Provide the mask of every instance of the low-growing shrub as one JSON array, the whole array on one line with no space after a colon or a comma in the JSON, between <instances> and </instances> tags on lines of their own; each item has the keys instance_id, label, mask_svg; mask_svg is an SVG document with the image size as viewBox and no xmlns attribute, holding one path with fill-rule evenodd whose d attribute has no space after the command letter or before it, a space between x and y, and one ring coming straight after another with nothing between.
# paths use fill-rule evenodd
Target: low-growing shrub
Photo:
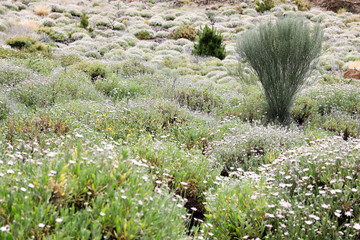
<instances>
[{"instance_id":1,"label":"low-growing shrub","mask_svg":"<svg viewBox=\"0 0 360 240\"><path fill-rule=\"evenodd\" d=\"M224 176L236 171L240 168L245 171L252 171L257 172L257 169L264 164L268 164L281 154L281 153L298 145L301 145L305 143L304 138L298 131L281 129L273 126L269 126L265 127L261 126L251 126L250 123L242 126L245 129L233 129L232 133L226 134L223 138L221 142L217 142L212 145L213 150L211 153L218 161L221 166L224 166Z\"/></svg>"},{"instance_id":2,"label":"low-growing shrub","mask_svg":"<svg viewBox=\"0 0 360 240\"><path fill-rule=\"evenodd\" d=\"M257 0L256 2L257 8L256 6L256 11L259 12L264 13L262 12L268 11L274 7L275 7L275 2L272 0L263 0L261 1Z\"/></svg>"},{"instance_id":3,"label":"low-growing shrub","mask_svg":"<svg viewBox=\"0 0 360 240\"><path fill-rule=\"evenodd\" d=\"M120 64L120 73L125 76L132 76L140 74L153 74L155 70L149 67L148 67L137 61L133 61L127 61L123 63Z\"/></svg>"},{"instance_id":4,"label":"low-growing shrub","mask_svg":"<svg viewBox=\"0 0 360 240\"><path fill-rule=\"evenodd\" d=\"M221 34L217 32L217 31L214 27L210 28L206 25L204 28L199 31L199 42L196 44L194 46L193 54L197 55L212 56L216 57L222 60L223 59L225 58L225 47L223 43L223 38Z\"/></svg>"},{"instance_id":5,"label":"low-growing shrub","mask_svg":"<svg viewBox=\"0 0 360 240\"><path fill-rule=\"evenodd\" d=\"M40 51L49 51L49 47L45 45L40 42L29 36L18 36L10 38L9 37L6 41L6 44L12 47L17 49L24 50L31 52Z\"/></svg>"},{"instance_id":6,"label":"low-growing shrub","mask_svg":"<svg viewBox=\"0 0 360 240\"><path fill-rule=\"evenodd\" d=\"M66 121L60 118L58 119L52 119L48 116L44 115L35 115L29 119L9 119L8 123L8 127L6 136L7 140L13 143L17 139L21 139L27 141L36 141L41 142L43 139L43 136L40 135L50 134L54 133L58 135L62 135L68 133L70 129Z\"/></svg>"},{"instance_id":7,"label":"low-growing shrub","mask_svg":"<svg viewBox=\"0 0 360 240\"><path fill-rule=\"evenodd\" d=\"M175 96L176 100L178 101L181 106L186 106L190 109L194 111L203 111L208 113L212 111L216 107L218 107L221 103L220 97L213 93L212 93L210 89L199 90L195 88L191 88L187 89L184 89L177 92Z\"/></svg>"},{"instance_id":8,"label":"low-growing shrub","mask_svg":"<svg viewBox=\"0 0 360 240\"><path fill-rule=\"evenodd\" d=\"M105 79L100 79L95 82L95 86L97 90L102 92L106 95L110 97L114 100L129 99L135 98L136 96L143 95L146 91L146 87L140 83L139 83L135 81L131 81L131 79L123 79L112 76L112 77Z\"/></svg>"},{"instance_id":9,"label":"low-growing shrub","mask_svg":"<svg viewBox=\"0 0 360 240\"><path fill-rule=\"evenodd\" d=\"M142 106L136 106L114 115L107 115L105 114L96 120L95 125L96 130L104 133L109 137L115 140L122 140L127 141L137 139L142 136L149 136L150 133L152 137L159 137L164 134L168 134L177 129L177 126L179 126L186 122L188 117L185 111L178 109L177 105L172 103L152 102ZM128 95L125 91L123 95L119 92L118 97L127 97ZM134 91L143 91L144 90L139 88ZM125 84L122 86L126 87Z\"/></svg>"},{"instance_id":10,"label":"low-growing shrub","mask_svg":"<svg viewBox=\"0 0 360 240\"><path fill-rule=\"evenodd\" d=\"M140 40L145 40L152 39L153 37L149 32L145 30L142 30L140 31L136 33L135 32L135 37Z\"/></svg>"},{"instance_id":11,"label":"low-growing shrub","mask_svg":"<svg viewBox=\"0 0 360 240\"><path fill-rule=\"evenodd\" d=\"M30 69L35 72L45 75L49 75L58 65L59 64L55 61L54 60L41 57L30 57L28 58L23 60L19 60L19 63L26 67L26 68Z\"/></svg>"},{"instance_id":12,"label":"low-growing shrub","mask_svg":"<svg viewBox=\"0 0 360 240\"><path fill-rule=\"evenodd\" d=\"M170 34L171 38L176 39L184 38L189 40L194 41L197 35L197 31L192 27L187 25L182 25L184 26L181 26L176 29Z\"/></svg>"},{"instance_id":13,"label":"low-growing shrub","mask_svg":"<svg viewBox=\"0 0 360 240\"><path fill-rule=\"evenodd\" d=\"M105 78L107 73L108 73L108 68L107 64L98 61L92 62L83 61L78 64L75 65L75 68L84 72L90 76L93 82L98 79L101 78Z\"/></svg>"},{"instance_id":14,"label":"low-growing shrub","mask_svg":"<svg viewBox=\"0 0 360 240\"><path fill-rule=\"evenodd\" d=\"M356 120L351 118L351 117L341 113L338 113L334 112L334 113L327 115L323 116L319 116L312 121L311 125L320 127L327 131L334 132L336 135L343 136L344 140L346 140L350 137L358 137L360 133L360 128L359 124Z\"/></svg>"},{"instance_id":15,"label":"low-growing shrub","mask_svg":"<svg viewBox=\"0 0 360 240\"><path fill-rule=\"evenodd\" d=\"M243 239L244 236L248 236L251 240L257 237L263 237L266 230L264 218L265 219L269 210L269 204L271 204L267 196L269 194L269 190L265 188L266 184L262 183L256 185L250 181L238 183L234 181L224 184L224 187L218 189L211 194L212 197L208 201L206 208L208 211L206 215L206 223L203 228L206 229L206 236L213 236L219 239Z\"/></svg>"},{"instance_id":16,"label":"low-growing shrub","mask_svg":"<svg viewBox=\"0 0 360 240\"><path fill-rule=\"evenodd\" d=\"M58 31L53 28L47 27L41 27L35 31L37 31L37 33L44 33L48 35L52 40L58 42L62 42L66 41L69 37L65 33Z\"/></svg>"},{"instance_id":17,"label":"low-growing shrub","mask_svg":"<svg viewBox=\"0 0 360 240\"><path fill-rule=\"evenodd\" d=\"M222 105L222 107L216 109L216 114L221 117L236 117L244 121L252 123L256 121L260 121L265 123L266 105L265 100L258 90L253 90L255 91L246 93L243 97L239 97L227 99L226 103Z\"/></svg>"},{"instance_id":18,"label":"low-growing shrub","mask_svg":"<svg viewBox=\"0 0 360 240\"><path fill-rule=\"evenodd\" d=\"M314 100L304 97L306 98L301 98L296 100L294 104L294 108L292 110L292 117L295 121L297 123L300 125L304 124L305 123L309 120L311 116L313 116L317 113L318 109L317 108L316 103Z\"/></svg>"}]
</instances>

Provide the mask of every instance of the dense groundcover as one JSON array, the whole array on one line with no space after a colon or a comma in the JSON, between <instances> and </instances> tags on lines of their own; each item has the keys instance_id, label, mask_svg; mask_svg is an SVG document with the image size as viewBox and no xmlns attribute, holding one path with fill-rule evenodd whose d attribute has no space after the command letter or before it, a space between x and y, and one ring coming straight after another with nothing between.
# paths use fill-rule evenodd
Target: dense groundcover
<instances>
[{"instance_id":1,"label":"dense groundcover","mask_svg":"<svg viewBox=\"0 0 360 240\"><path fill-rule=\"evenodd\" d=\"M306 6L301 1L276 3L267 10L268 2L255 3L235 1L206 5L192 1L183 1L178 5L168 1L53 1L0 1L0 239L230 239L360 239L360 87L358 80L342 78L343 73L353 64L360 60L359 37L360 27L358 15L341 10L336 13ZM268 105L258 77L245 60L238 57L236 50L236 39L265 21L272 21L281 16L299 17L312 26L318 22L324 31L324 40L319 60L313 73L307 80L304 89L296 95L287 126L267 121ZM207 25L212 26L223 39L225 59L193 54L194 45L199 41L197 33Z\"/></svg>"}]
</instances>

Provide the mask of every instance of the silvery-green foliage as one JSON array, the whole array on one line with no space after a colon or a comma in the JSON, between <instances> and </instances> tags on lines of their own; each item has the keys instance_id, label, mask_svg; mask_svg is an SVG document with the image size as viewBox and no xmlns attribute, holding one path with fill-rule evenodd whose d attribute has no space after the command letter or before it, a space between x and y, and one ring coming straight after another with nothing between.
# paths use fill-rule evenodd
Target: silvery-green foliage
<instances>
[{"instance_id":1,"label":"silvery-green foliage","mask_svg":"<svg viewBox=\"0 0 360 240\"><path fill-rule=\"evenodd\" d=\"M271 121L276 120L284 124L288 123L292 104L296 95L304 86L309 75L314 68L316 63L315 59L320 55L322 43L323 33L321 28L318 24L312 29L301 18L285 18L277 20L275 24L271 22L265 24L261 24L255 30L245 33L242 37L237 39L237 51L242 57L247 59L261 82L266 100L269 106L268 113L268 117Z\"/></svg>"}]
</instances>

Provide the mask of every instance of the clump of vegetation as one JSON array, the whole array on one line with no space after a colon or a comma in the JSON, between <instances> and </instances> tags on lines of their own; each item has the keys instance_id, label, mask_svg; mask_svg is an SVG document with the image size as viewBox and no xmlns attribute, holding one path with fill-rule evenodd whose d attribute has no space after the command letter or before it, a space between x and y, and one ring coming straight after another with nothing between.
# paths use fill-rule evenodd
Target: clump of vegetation
<instances>
[{"instance_id":1,"label":"clump of vegetation","mask_svg":"<svg viewBox=\"0 0 360 240\"><path fill-rule=\"evenodd\" d=\"M180 91L176 94L176 98L180 105L185 106L189 108L194 111L198 111L211 112L215 107L219 106L221 102L220 97L212 93L209 89L201 90L200 90L194 88L190 88L192 89L188 89Z\"/></svg>"},{"instance_id":2,"label":"clump of vegetation","mask_svg":"<svg viewBox=\"0 0 360 240\"><path fill-rule=\"evenodd\" d=\"M141 63L137 61L129 61L122 63L120 66L120 73L125 76L132 76L140 74L150 74L154 73L154 69L148 67Z\"/></svg>"},{"instance_id":3,"label":"clump of vegetation","mask_svg":"<svg viewBox=\"0 0 360 240\"><path fill-rule=\"evenodd\" d=\"M259 12L264 13L262 12L268 11L274 7L275 7L275 2L272 0L265 0L259 1L257 0L256 2L257 8L256 6L256 11Z\"/></svg>"},{"instance_id":4,"label":"clump of vegetation","mask_svg":"<svg viewBox=\"0 0 360 240\"><path fill-rule=\"evenodd\" d=\"M10 113L10 109L8 105L5 101L1 100L0 101L0 120L2 120L8 117L9 113Z\"/></svg>"},{"instance_id":5,"label":"clump of vegetation","mask_svg":"<svg viewBox=\"0 0 360 240\"><path fill-rule=\"evenodd\" d=\"M189 40L194 41L197 35L197 31L193 27L186 25L182 25L184 26L181 26L176 29L170 34L171 38L176 39L184 38Z\"/></svg>"},{"instance_id":6,"label":"clump of vegetation","mask_svg":"<svg viewBox=\"0 0 360 240\"><path fill-rule=\"evenodd\" d=\"M297 123L300 125L301 125L307 122L310 118L310 117L315 115L317 111L317 107L315 101L306 97L305 98L301 98L299 99L295 102L295 106L292 110L292 117L295 121Z\"/></svg>"},{"instance_id":7,"label":"clump of vegetation","mask_svg":"<svg viewBox=\"0 0 360 240\"><path fill-rule=\"evenodd\" d=\"M315 66L315 61L320 54L322 43L323 34L319 24L312 30L303 20L296 18L279 19L275 24L270 22L266 24L261 24L257 29L245 33L242 38L238 38L237 43L237 52L243 57L247 59L257 75L262 85L265 97L269 107L267 114L270 121L278 121L283 124L289 123L290 117L290 111L296 95L304 86L309 75Z\"/></svg>"},{"instance_id":8,"label":"clump of vegetation","mask_svg":"<svg viewBox=\"0 0 360 240\"><path fill-rule=\"evenodd\" d=\"M69 38L65 33L57 31L55 29L48 27L41 27L36 31L39 33L44 33L48 35L53 41L60 42L64 42Z\"/></svg>"},{"instance_id":9,"label":"clump of vegetation","mask_svg":"<svg viewBox=\"0 0 360 240\"><path fill-rule=\"evenodd\" d=\"M152 39L153 37L149 32L145 30L142 30L140 31L136 33L135 32L135 37L140 40L145 40Z\"/></svg>"},{"instance_id":10,"label":"clump of vegetation","mask_svg":"<svg viewBox=\"0 0 360 240\"><path fill-rule=\"evenodd\" d=\"M86 13L83 13L81 16L80 23L80 27L84 28L85 29L89 26L88 15L87 17Z\"/></svg>"},{"instance_id":11,"label":"clump of vegetation","mask_svg":"<svg viewBox=\"0 0 360 240\"><path fill-rule=\"evenodd\" d=\"M43 44L35 39L29 36L15 36L17 37L8 38L5 43L13 48L15 48L21 50L25 50L30 52L41 51L49 51L50 47Z\"/></svg>"},{"instance_id":12,"label":"clump of vegetation","mask_svg":"<svg viewBox=\"0 0 360 240\"><path fill-rule=\"evenodd\" d=\"M50 11L51 13L51 8L47 6L38 6L37 8L36 6L35 13L36 15L40 16L44 16L49 15Z\"/></svg>"},{"instance_id":13,"label":"clump of vegetation","mask_svg":"<svg viewBox=\"0 0 360 240\"><path fill-rule=\"evenodd\" d=\"M297 5L299 10L302 11L306 11L310 9L311 7L310 3L311 4L308 0L295 0L295 4Z\"/></svg>"},{"instance_id":14,"label":"clump of vegetation","mask_svg":"<svg viewBox=\"0 0 360 240\"><path fill-rule=\"evenodd\" d=\"M209 56L213 56L218 58L222 60L224 59L226 54L225 51L225 47L223 43L223 38L221 34L213 27L211 28L206 25L204 28L199 31L199 42L196 44L194 46L193 54L198 55Z\"/></svg>"},{"instance_id":15,"label":"clump of vegetation","mask_svg":"<svg viewBox=\"0 0 360 240\"><path fill-rule=\"evenodd\" d=\"M99 78L105 78L106 74L109 72L106 64L98 61L92 62L83 61L76 65L75 68L84 72L90 76L93 82Z\"/></svg>"}]
</instances>

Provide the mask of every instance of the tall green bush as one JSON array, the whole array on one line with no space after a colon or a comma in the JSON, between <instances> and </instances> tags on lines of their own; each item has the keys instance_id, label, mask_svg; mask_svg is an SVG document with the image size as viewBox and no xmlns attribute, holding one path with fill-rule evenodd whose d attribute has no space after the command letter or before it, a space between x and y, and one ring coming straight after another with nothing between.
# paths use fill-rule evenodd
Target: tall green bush
<instances>
[{"instance_id":1,"label":"tall green bush","mask_svg":"<svg viewBox=\"0 0 360 240\"><path fill-rule=\"evenodd\" d=\"M258 77L262 85L265 98L268 104L267 116L269 121L278 121L285 125L289 123L290 117L290 111L297 93L303 88L306 83L307 78L314 68L316 64L316 60L320 54L323 37L323 32L318 23L312 30L301 18L284 18L277 20L275 24L271 22L265 24L261 24L257 29L247 32L241 37L237 39L237 44L236 48L241 57L246 58Z\"/></svg>"},{"instance_id":2,"label":"tall green bush","mask_svg":"<svg viewBox=\"0 0 360 240\"><path fill-rule=\"evenodd\" d=\"M83 13L81 16L80 23L80 27L84 28L85 29L87 28L89 24L88 17L86 14L87 13Z\"/></svg>"},{"instance_id":3,"label":"tall green bush","mask_svg":"<svg viewBox=\"0 0 360 240\"><path fill-rule=\"evenodd\" d=\"M214 27L210 28L206 25L203 29L199 31L199 40L198 44L195 44L194 47L193 54L197 55L212 56L216 57L222 60L225 58L225 47L223 43L223 38L222 36Z\"/></svg>"}]
</instances>

